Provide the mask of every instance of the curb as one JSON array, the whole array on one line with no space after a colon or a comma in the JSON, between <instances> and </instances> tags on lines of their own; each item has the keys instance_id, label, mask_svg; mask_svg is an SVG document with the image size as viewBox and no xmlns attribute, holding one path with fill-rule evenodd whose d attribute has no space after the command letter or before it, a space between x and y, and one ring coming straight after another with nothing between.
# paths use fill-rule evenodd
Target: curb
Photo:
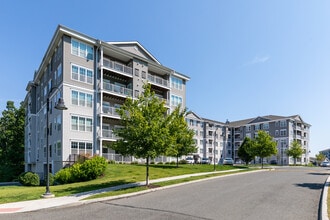
<instances>
[{"instance_id":1,"label":"curb","mask_svg":"<svg viewBox=\"0 0 330 220\"><path fill-rule=\"evenodd\" d=\"M330 175L325 182L324 185L322 192L321 198L320 211L320 220L329 220L328 215L327 204L328 190L330 183Z\"/></svg>"}]
</instances>

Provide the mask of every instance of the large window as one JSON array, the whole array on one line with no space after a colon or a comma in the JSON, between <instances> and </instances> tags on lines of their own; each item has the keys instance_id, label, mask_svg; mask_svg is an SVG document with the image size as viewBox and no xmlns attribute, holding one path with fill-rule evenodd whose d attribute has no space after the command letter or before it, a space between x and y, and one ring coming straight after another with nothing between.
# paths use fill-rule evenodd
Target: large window
<instances>
[{"instance_id":1,"label":"large window","mask_svg":"<svg viewBox=\"0 0 330 220\"><path fill-rule=\"evenodd\" d=\"M171 95L171 104L172 106L176 106L180 104L182 105L182 97L177 96L173 95Z\"/></svg>"},{"instance_id":2,"label":"large window","mask_svg":"<svg viewBox=\"0 0 330 220\"><path fill-rule=\"evenodd\" d=\"M91 60L92 58L93 60L93 47L84 43L81 42L74 39L71 39L71 53L74 55Z\"/></svg>"},{"instance_id":3,"label":"large window","mask_svg":"<svg viewBox=\"0 0 330 220\"><path fill-rule=\"evenodd\" d=\"M83 106L90 107L90 108L92 107L93 95L91 94L80 92L73 90L72 89L71 100L72 105Z\"/></svg>"},{"instance_id":4,"label":"large window","mask_svg":"<svg viewBox=\"0 0 330 220\"><path fill-rule=\"evenodd\" d=\"M71 116L71 129L75 131L83 131L92 132L92 119L90 118L81 117L75 116Z\"/></svg>"},{"instance_id":5,"label":"large window","mask_svg":"<svg viewBox=\"0 0 330 220\"><path fill-rule=\"evenodd\" d=\"M89 69L79 66L72 64L71 73L71 78L74 80L90 84L93 84L93 71Z\"/></svg>"},{"instance_id":6,"label":"large window","mask_svg":"<svg viewBox=\"0 0 330 220\"><path fill-rule=\"evenodd\" d=\"M182 79L176 78L178 77L171 76L171 88L176 88L174 89L182 90L183 86L182 87L183 83Z\"/></svg>"},{"instance_id":7,"label":"large window","mask_svg":"<svg viewBox=\"0 0 330 220\"><path fill-rule=\"evenodd\" d=\"M79 141L72 141L71 144L71 154L87 154L92 155L93 153L93 146L91 142Z\"/></svg>"}]
</instances>

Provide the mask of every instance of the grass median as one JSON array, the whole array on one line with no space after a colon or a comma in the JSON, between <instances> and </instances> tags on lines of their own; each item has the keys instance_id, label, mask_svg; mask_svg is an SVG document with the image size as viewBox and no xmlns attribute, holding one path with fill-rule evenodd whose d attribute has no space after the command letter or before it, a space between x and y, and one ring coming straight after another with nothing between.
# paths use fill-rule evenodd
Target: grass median
<instances>
[{"instance_id":1,"label":"grass median","mask_svg":"<svg viewBox=\"0 0 330 220\"><path fill-rule=\"evenodd\" d=\"M53 194L57 197L70 195L83 192L89 191L125 184L145 181L145 173L146 169L145 165L115 164L109 164L104 175L94 180L83 182L68 184L51 186L50 189ZM213 172L213 165L187 165L179 165L179 168L174 165L151 165L149 169L149 180L181 175L208 172ZM40 199L41 195L45 192L45 186L32 187L20 186L2 186L0 189L0 204L12 202ZM247 169L243 166L221 166L217 165L215 170L220 171L234 169ZM165 184L169 185L185 181L190 181L199 178L206 178L210 176L208 175L197 177L192 177L175 181L169 181ZM129 188L128 190L120 193L129 193ZM138 186L136 190L140 190ZM161 183L157 183L158 186Z\"/></svg>"}]
</instances>

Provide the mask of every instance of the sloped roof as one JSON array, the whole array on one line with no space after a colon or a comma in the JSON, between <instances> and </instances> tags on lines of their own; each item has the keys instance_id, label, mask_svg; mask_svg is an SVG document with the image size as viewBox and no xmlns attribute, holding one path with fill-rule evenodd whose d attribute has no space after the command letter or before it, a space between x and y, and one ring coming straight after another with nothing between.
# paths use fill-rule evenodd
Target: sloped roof
<instances>
[{"instance_id":1,"label":"sloped roof","mask_svg":"<svg viewBox=\"0 0 330 220\"><path fill-rule=\"evenodd\" d=\"M300 121L305 124L309 125L310 126L309 124L305 123L299 115L287 116L269 115L265 116L260 116L253 118L246 119L237 121L230 122L229 125L231 127L237 127L242 126L248 124L259 123L265 121L273 121L287 119L292 119Z\"/></svg>"},{"instance_id":2,"label":"sloped roof","mask_svg":"<svg viewBox=\"0 0 330 220\"><path fill-rule=\"evenodd\" d=\"M116 46L122 49L135 54L141 57L143 57L147 59L157 63L157 64L161 65L161 63L146 49L137 41L127 41L123 42L106 42L112 45Z\"/></svg>"}]
</instances>

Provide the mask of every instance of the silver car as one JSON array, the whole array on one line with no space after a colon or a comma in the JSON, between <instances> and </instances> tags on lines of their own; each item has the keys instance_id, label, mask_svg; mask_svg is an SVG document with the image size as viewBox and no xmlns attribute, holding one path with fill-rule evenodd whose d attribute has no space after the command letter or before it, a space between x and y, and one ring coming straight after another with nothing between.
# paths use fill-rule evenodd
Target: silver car
<instances>
[{"instance_id":1,"label":"silver car","mask_svg":"<svg viewBox=\"0 0 330 220\"><path fill-rule=\"evenodd\" d=\"M233 165L234 163L233 159L231 158L225 158L223 161L223 165Z\"/></svg>"}]
</instances>

